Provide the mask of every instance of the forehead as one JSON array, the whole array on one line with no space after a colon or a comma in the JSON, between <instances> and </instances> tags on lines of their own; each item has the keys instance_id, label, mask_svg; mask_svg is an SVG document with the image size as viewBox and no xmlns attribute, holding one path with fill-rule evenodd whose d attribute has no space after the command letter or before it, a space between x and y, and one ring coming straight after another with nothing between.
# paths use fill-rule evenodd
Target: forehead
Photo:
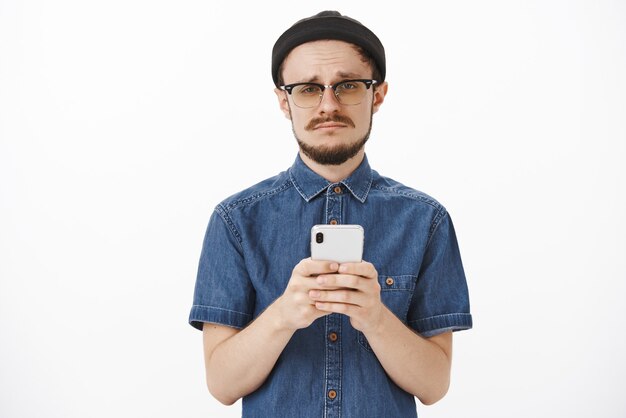
<instances>
[{"instance_id":1,"label":"forehead","mask_svg":"<svg viewBox=\"0 0 626 418\"><path fill-rule=\"evenodd\" d=\"M283 78L286 84L297 82L315 81L324 83L328 83L347 78L369 78L373 75L369 64L359 53L354 45L342 41L332 40L322 40L302 44L292 50L283 62Z\"/></svg>"}]
</instances>

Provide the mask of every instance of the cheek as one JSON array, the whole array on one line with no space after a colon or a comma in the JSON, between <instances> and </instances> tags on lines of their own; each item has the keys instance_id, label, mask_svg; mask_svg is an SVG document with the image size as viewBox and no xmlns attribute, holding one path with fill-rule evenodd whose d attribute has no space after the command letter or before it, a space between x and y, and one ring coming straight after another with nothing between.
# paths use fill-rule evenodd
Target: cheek
<instances>
[{"instance_id":1,"label":"cheek","mask_svg":"<svg viewBox=\"0 0 626 418\"><path fill-rule=\"evenodd\" d=\"M307 124L310 119L306 117L303 113L296 110L295 112L293 108L291 110L291 120L295 129L298 130L303 130L305 125Z\"/></svg>"},{"instance_id":2,"label":"cheek","mask_svg":"<svg viewBox=\"0 0 626 418\"><path fill-rule=\"evenodd\" d=\"M352 115L351 116L358 129L366 129L369 127L369 123L371 116L371 112L369 108L364 108L357 112L356 112Z\"/></svg>"}]
</instances>

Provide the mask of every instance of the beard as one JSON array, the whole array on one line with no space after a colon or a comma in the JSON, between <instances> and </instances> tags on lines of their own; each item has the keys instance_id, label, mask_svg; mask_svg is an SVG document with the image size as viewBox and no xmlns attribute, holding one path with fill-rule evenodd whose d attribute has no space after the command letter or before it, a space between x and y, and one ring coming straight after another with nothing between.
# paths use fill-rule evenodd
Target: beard
<instances>
[{"instance_id":1,"label":"beard","mask_svg":"<svg viewBox=\"0 0 626 418\"><path fill-rule=\"evenodd\" d=\"M292 129L301 151L309 158L315 162L322 165L341 165L358 154L369 138L372 126L373 112L371 112L368 130L364 136L353 143L349 144L341 144L333 146L328 146L324 145L316 146L309 145L303 142L297 135L292 122ZM356 126L351 119L342 115L333 115L332 117L326 118L316 118L310 121L304 129L308 131L313 130L315 125L326 122L338 122L343 123L354 128Z\"/></svg>"}]
</instances>

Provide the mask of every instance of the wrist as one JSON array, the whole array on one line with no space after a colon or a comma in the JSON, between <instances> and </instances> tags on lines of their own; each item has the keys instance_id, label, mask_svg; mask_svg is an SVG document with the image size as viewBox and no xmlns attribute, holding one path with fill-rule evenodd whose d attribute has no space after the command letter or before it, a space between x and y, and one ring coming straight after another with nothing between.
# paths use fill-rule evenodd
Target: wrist
<instances>
[{"instance_id":1,"label":"wrist","mask_svg":"<svg viewBox=\"0 0 626 418\"><path fill-rule=\"evenodd\" d=\"M282 306L283 299L281 295L281 297L277 298L273 303L269 305L265 312L268 324L271 328L272 332L277 333L295 332L295 329L293 330L290 328L286 317L283 313Z\"/></svg>"},{"instance_id":2,"label":"wrist","mask_svg":"<svg viewBox=\"0 0 626 418\"><path fill-rule=\"evenodd\" d=\"M381 302L380 302L379 313L377 320L368 330L364 332L367 338L379 338L384 337L385 330L389 330L388 321L396 316Z\"/></svg>"}]
</instances>

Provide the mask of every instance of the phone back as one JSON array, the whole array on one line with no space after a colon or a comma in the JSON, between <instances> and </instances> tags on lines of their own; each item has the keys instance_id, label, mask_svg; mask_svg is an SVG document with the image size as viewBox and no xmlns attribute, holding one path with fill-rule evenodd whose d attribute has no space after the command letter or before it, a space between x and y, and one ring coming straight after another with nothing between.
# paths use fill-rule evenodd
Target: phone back
<instances>
[{"instance_id":1,"label":"phone back","mask_svg":"<svg viewBox=\"0 0 626 418\"><path fill-rule=\"evenodd\" d=\"M311 258L314 260L321 260L334 261L339 263L348 262L361 262L363 249L364 237L364 229L359 225L314 225L311 230Z\"/></svg>"}]
</instances>

